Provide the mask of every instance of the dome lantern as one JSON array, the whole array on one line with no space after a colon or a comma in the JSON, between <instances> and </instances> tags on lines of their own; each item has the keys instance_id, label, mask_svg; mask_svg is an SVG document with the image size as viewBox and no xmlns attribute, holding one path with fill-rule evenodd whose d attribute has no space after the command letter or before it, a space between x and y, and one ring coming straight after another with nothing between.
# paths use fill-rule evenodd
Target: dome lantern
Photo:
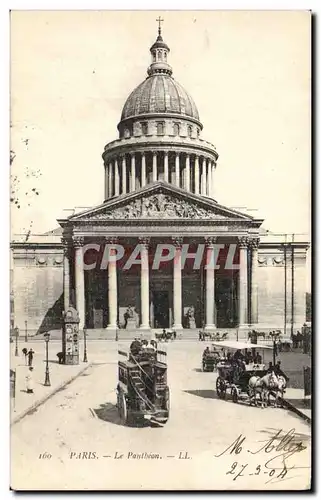
<instances>
[{"instance_id":1,"label":"dome lantern","mask_svg":"<svg viewBox=\"0 0 321 500\"><path fill-rule=\"evenodd\" d=\"M172 73L172 68L167 62L168 52L169 54L170 50L168 46L164 41L162 37L161 30L161 22L163 22L163 18L162 20L160 16L157 20L159 24L158 31L158 35L156 40L150 49L152 60L151 64L147 70L148 76L152 76L152 75L161 73L171 75Z\"/></svg>"}]
</instances>

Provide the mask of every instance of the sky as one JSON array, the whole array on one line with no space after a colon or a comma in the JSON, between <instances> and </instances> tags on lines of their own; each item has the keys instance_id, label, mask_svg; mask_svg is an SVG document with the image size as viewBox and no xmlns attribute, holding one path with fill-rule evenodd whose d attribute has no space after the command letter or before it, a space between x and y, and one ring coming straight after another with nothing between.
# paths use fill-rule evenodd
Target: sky
<instances>
[{"instance_id":1,"label":"sky","mask_svg":"<svg viewBox=\"0 0 321 500\"><path fill-rule=\"evenodd\" d=\"M149 49L157 35L157 16L163 17L163 37L171 50L168 61L173 68L173 76L192 96L197 106L204 128L201 137L215 144L219 157L216 174L216 198L219 203L231 207L246 207L257 210L254 215L265 220L263 226L272 232L310 234L310 157L311 153L310 108L310 13L302 11L153 11L149 12L81 11L15 11L11 15L11 147L16 155L11 172L19 177L22 193L35 184L40 196L23 199L20 210L13 208L11 218L12 232L19 233L29 228L32 220L32 233L41 233L57 227L56 219L63 215L63 209L94 206L102 202L104 197L104 172L102 154L105 144L117 138L117 126L126 98L135 87L145 79L150 59ZM26 178L26 169L40 171L42 175L36 179Z\"/></svg>"}]
</instances>

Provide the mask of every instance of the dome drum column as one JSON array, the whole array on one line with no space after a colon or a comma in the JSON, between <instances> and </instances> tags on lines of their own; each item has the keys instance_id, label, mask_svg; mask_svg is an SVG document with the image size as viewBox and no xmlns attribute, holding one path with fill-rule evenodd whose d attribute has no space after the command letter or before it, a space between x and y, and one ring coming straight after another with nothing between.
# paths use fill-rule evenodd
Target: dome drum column
<instances>
[{"instance_id":1,"label":"dome drum column","mask_svg":"<svg viewBox=\"0 0 321 500\"><path fill-rule=\"evenodd\" d=\"M122 159L122 194L125 194L127 191L126 174L126 159L125 155L123 155L121 161Z\"/></svg>"},{"instance_id":2,"label":"dome drum column","mask_svg":"<svg viewBox=\"0 0 321 500\"><path fill-rule=\"evenodd\" d=\"M106 201L109 197L109 166L108 164L106 165L105 163L105 199Z\"/></svg>"},{"instance_id":3,"label":"dome drum column","mask_svg":"<svg viewBox=\"0 0 321 500\"><path fill-rule=\"evenodd\" d=\"M118 159L115 159L114 161L115 177L114 182L115 180L115 196L119 196L120 192L120 181L119 170Z\"/></svg>"},{"instance_id":4,"label":"dome drum column","mask_svg":"<svg viewBox=\"0 0 321 500\"><path fill-rule=\"evenodd\" d=\"M211 172L212 174L211 167L211 162L208 158L206 162L207 164L207 196L210 197L211 197L212 183L212 177Z\"/></svg>"},{"instance_id":5,"label":"dome drum column","mask_svg":"<svg viewBox=\"0 0 321 500\"><path fill-rule=\"evenodd\" d=\"M165 182L169 182L168 162L168 153L166 150L164 153L164 180Z\"/></svg>"},{"instance_id":6,"label":"dome drum column","mask_svg":"<svg viewBox=\"0 0 321 500\"><path fill-rule=\"evenodd\" d=\"M201 182L201 193L204 197L206 194L206 161L204 157L202 159L202 165Z\"/></svg>"},{"instance_id":7,"label":"dome drum column","mask_svg":"<svg viewBox=\"0 0 321 500\"><path fill-rule=\"evenodd\" d=\"M185 170L184 168L185 174L185 187L186 191L190 191L191 190L191 186L190 169L190 158L189 154L186 154L185 161Z\"/></svg>"},{"instance_id":8,"label":"dome drum column","mask_svg":"<svg viewBox=\"0 0 321 500\"><path fill-rule=\"evenodd\" d=\"M195 158L194 170L195 174L195 186L194 188L195 194L199 194L199 184L200 180L199 173L199 158L197 155Z\"/></svg>"},{"instance_id":9,"label":"dome drum column","mask_svg":"<svg viewBox=\"0 0 321 500\"><path fill-rule=\"evenodd\" d=\"M136 166L135 157L135 153L132 153L131 156L131 162L130 181L130 192L134 192L136 188Z\"/></svg>"},{"instance_id":10,"label":"dome drum column","mask_svg":"<svg viewBox=\"0 0 321 500\"><path fill-rule=\"evenodd\" d=\"M155 152L153 152L152 167L152 180L153 182L157 182L157 153Z\"/></svg>"},{"instance_id":11,"label":"dome drum column","mask_svg":"<svg viewBox=\"0 0 321 500\"><path fill-rule=\"evenodd\" d=\"M146 158L145 153L142 153L141 158L141 185L143 188L146 184Z\"/></svg>"},{"instance_id":12,"label":"dome drum column","mask_svg":"<svg viewBox=\"0 0 321 500\"><path fill-rule=\"evenodd\" d=\"M212 178L211 177L212 182L211 189L211 197L214 198L215 196L215 179L214 181L215 175L215 164L212 160L211 162Z\"/></svg>"},{"instance_id":13,"label":"dome drum column","mask_svg":"<svg viewBox=\"0 0 321 500\"><path fill-rule=\"evenodd\" d=\"M109 162L108 173L108 189L109 197L110 199L113 195L113 166L111 161Z\"/></svg>"},{"instance_id":14,"label":"dome drum column","mask_svg":"<svg viewBox=\"0 0 321 500\"><path fill-rule=\"evenodd\" d=\"M177 187L180 187L180 160L179 153L176 153L175 160L175 183Z\"/></svg>"}]
</instances>

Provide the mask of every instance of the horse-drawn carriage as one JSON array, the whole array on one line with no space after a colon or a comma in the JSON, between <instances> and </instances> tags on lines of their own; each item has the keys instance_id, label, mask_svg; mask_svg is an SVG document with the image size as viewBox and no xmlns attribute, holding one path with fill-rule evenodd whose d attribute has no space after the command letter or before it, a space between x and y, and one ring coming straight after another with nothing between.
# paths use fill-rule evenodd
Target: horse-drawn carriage
<instances>
[{"instance_id":1,"label":"horse-drawn carriage","mask_svg":"<svg viewBox=\"0 0 321 500\"><path fill-rule=\"evenodd\" d=\"M199 330L199 339L200 341L204 341L208 340L217 342L224 341L226 340L228 336L228 332L221 334L218 332L210 332L202 330Z\"/></svg>"},{"instance_id":2,"label":"horse-drawn carriage","mask_svg":"<svg viewBox=\"0 0 321 500\"><path fill-rule=\"evenodd\" d=\"M286 383L285 378L276 374L273 369L268 370L264 362L264 351L273 349L269 346L240 342L225 342L218 345L227 352L227 356L220 360L217 365L218 375L216 382L216 391L219 398L224 400L229 390L233 402L237 403L240 400L245 401L251 404L257 404L257 397L259 394L262 406L268 403L271 395L274 397L276 405L280 395L282 398ZM246 354L251 351L252 361L246 363ZM237 357L234 353L240 353L243 354ZM262 357L257 351L262 350ZM253 362L254 352L256 352L254 361ZM230 354L234 351L233 355Z\"/></svg>"},{"instance_id":3,"label":"horse-drawn carriage","mask_svg":"<svg viewBox=\"0 0 321 500\"><path fill-rule=\"evenodd\" d=\"M207 372L211 372L215 371L220 358L219 356L219 352L216 350L214 346L210 346L212 347L208 347L203 351L202 360L202 371Z\"/></svg>"},{"instance_id":4,"label":"horse-drawn carriage","mask_svg":"<svg viewBox=\"0 0 321 500\"><path fill-rule=\"evenodd\" d=\"M141 421L150 421L151 424L161 425L166 423L169 417L169 388L167 384L167 366L166 359L167 353L162 350L158 350L154 348L147 348L139 350L136 347L128 353L119 349L118 353L121 358L118 363L118 369L119 379L117 387L117 405L120 418L124 425Z\"/></svg>"},{"instance_id":5,"label":"horse-drawn carriage","mask_svg":"<svg viewBox=\"0 0 321 500\"><path fill-rule=\"evenodd\" d=\"M174 330L165 330L165 329L160 333L155 332L155 338L157 341L161 341L166 342L170 340L175 340L176 338L176 331Z\"/></svg>"}]
</instances>

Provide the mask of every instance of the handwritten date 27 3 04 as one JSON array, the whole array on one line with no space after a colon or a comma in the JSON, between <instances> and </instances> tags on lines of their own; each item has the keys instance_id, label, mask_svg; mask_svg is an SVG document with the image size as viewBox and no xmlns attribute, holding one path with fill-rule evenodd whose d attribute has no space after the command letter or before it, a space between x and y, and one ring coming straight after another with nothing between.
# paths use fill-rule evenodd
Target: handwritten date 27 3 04
<instances>
[{"instance_id":1,"label":"handwritten date 27 3 04","mask_svg":"<svg viewBox=\"0 0 321 500\"><path fill-rule=\"evenodd\" d=\"M247 476L245 475L252 476L267 475L267 478L271 478L284 479L288 471L285 466L280 472L265 466L257 465L255 469L248 468L249 464L240 464L234 461L230 468L226 473L226 476L230 474L234 476L233 479L234 482L237 478ZM269 470L264 470L266 468Z\"/></svg>"}]
</instances>

